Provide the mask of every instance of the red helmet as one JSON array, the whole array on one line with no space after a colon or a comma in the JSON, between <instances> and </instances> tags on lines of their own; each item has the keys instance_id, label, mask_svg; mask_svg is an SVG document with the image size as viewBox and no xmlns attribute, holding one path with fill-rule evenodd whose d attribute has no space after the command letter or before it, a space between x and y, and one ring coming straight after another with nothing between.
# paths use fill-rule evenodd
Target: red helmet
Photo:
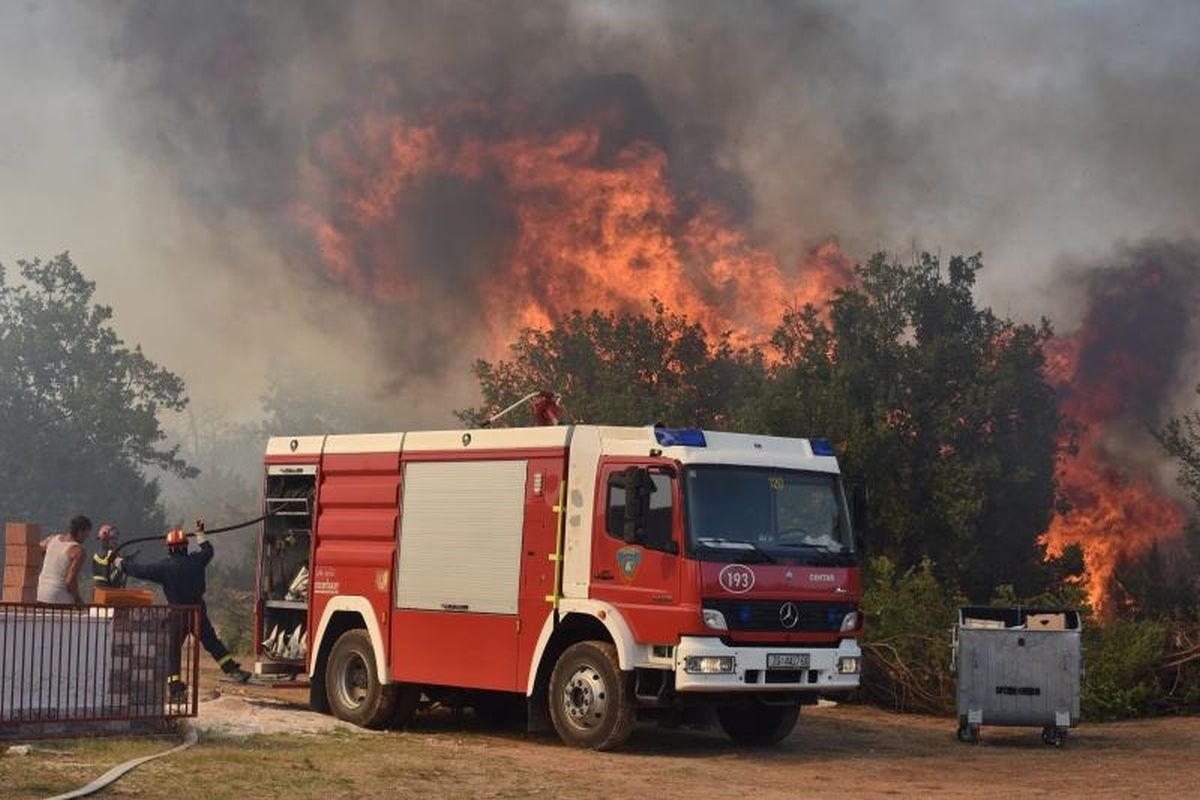
<instances>
[{"instance_id":1,"label":"red helmet","mask_svg":"<svg viewBox=\"0 0 1200 800\"><path fill-rule=\"evenodd\" d=\"M187 546L187 534L181 529L176 528L168 531L165 538L167 549L174 549Z\"/></svg>"},{"instance_id":2,"label":"red helmet","mask_svg":"<svg viewBox=\"0 0 1200 800\"><path fill-rule=\"evenodd\" d=\"M96 534L98 541L107 543L111 540L115 540L119 538L119 531L116 526L110 523L106 523L101 525Z\"/></svg>"}]
</instances>

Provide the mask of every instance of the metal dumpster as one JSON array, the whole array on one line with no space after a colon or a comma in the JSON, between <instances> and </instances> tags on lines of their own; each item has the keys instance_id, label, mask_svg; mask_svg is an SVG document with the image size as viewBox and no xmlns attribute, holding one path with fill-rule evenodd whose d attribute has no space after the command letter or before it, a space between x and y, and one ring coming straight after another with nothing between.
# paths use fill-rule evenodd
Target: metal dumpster
<instances>
[{"instance_id":1,"label":"metal dumpster","mask_svg":"<svg viewBox=\"0 0 1200 800\"><path fill-rule=\"evenodd\" d=\"M1081 623L1077 610L970 606L961 608L954 628L951 670L957 677L958 739L963 742L978 743L981 725L1041 726L1045 743L1061 747L1069 728L1078 724L1082 670Z\"/></svg>"}]
</instances>

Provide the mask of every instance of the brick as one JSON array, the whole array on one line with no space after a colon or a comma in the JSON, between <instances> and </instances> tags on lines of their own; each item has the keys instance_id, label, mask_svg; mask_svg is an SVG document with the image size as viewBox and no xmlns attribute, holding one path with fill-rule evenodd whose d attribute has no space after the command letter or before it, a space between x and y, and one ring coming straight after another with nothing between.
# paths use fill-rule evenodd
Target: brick
<instances>
[{"instance_id":1,"label":"brick","mask_svg":"<svg viewBox=\"0 0 1200 800\"><path fill-rule=\"evenodd\" d=\"M4 569L3 586L22 588L29 586L36 587L41 567L33 565L6 565Z\"/></svg>"},{"instance_id":2,"label":"brick","mask_svg":"<svg viewBox=\"0 0 1200 800\"><path fill-rule=\"evenodd\" d=\"M37 589L36 584L24 587L4 587L0 596L0 602L9 603L35 603L37 599Z\"/></svg>"},{"instance_id":3,"label":"brick","mask_svg":"<svg viewBox=\"0 0 1200 800\"><path fill-rule=\"evenodd\" d=\"M12 544L38 544L42 538L41 525L18 522L8 522L5 526L5 545Z\"/></svg>"},{"instance_id":4,"label":"brick","mask_svg":"<svg viewBox=\"0 0 1200 800\"><path fill-rule=\"evenodd\" d=\"M7 542L4 551L4 563L5 567L31 565L40 567L44 554L39 545L35 543L25 544Z\"/></svg>"}]
</instances>

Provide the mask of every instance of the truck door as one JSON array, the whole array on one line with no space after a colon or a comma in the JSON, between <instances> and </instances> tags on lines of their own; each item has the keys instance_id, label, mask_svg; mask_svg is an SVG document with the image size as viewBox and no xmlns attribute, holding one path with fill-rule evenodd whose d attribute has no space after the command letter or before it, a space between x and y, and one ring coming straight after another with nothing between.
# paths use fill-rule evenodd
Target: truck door
<instances>
[{"instance_id":1,"label":"truck door","mask_svg":"<svg viewBox=\"0 0 1200 800\"><path fill-rule=\"evenodd\" d=\"M643 643L672 644L679 640L679 600L681 580L682 522L678 474L672 462L619 459L603 459L598 472L598 493L594 526L590 597L611 603L620 610L636 639ZM631 466L647 470L645 485L647 492L643 528L635 541L625 541L626 506L626 470Z\"/></svg>"}]
</instances>

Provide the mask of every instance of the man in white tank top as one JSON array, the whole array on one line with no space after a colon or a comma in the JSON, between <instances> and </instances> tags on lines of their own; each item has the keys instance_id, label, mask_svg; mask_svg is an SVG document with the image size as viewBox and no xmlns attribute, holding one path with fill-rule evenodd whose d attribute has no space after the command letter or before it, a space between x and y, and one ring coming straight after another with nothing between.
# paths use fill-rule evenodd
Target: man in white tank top
<instances>
[{"instance_id":1,"label":"man in white tank top","mask_svg":"<svg viewBox=\"0 0 1200 800\"><path fill-rule=\"evenodd\" d=\"M43 540L40 544L45 553L38 583L37 599L39 603L83 605L78 586L78 577L85 559L82 544L92 530L92 523L86 516L78 515L70 521L68 533L54 535Z\"/></svg>"}]
</instances>

